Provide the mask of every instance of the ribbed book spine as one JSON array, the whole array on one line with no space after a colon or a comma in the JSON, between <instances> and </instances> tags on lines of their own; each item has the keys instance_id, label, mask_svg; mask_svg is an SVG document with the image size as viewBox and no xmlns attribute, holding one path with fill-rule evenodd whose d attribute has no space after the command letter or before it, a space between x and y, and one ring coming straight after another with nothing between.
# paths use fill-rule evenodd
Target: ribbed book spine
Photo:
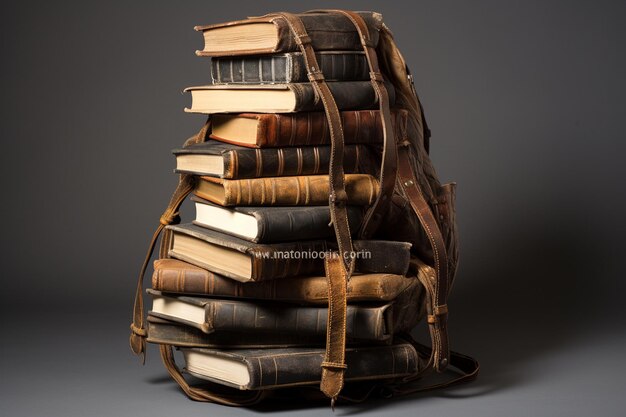
<instances>
[{"instance_id":1,"label":"ribbed book spine","mask_svg":"<svg viewBox=\"0 0 626 417\"><path fill-rule=\"evenodd\" d=\"M254 84L304 82L308 81L306 67L301 53L284 54L212 58L211 74L214 84ZM326 80L330 81L353 80L369 80L369 72L365 54L352 52L333 52L331 53L320 53L316 54L318 62Z\"/></svg>"}]
</instances>

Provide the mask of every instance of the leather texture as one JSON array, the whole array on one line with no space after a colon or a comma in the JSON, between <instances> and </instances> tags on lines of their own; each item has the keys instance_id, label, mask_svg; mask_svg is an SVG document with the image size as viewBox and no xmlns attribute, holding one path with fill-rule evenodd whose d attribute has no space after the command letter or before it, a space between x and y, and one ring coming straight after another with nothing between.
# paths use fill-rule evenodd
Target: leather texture
<instances>
[{"instance_id":1,"label":"leather texture","mask_svg":"<svg viewBox=\"0 0 626 417\"><path fill-rule=\"evenodd\" d=\"M221 57L211 59L211 74L214 84L252 84L275 83L289 83L308 82L307 71L301 52L293 52L291 53L253 56ZM369 79L369 73L365 55L361 52L353 51L320 51L315 54L325 78L330 81L356 81Z\"/></svg>"},{"instance_id":2,"label":"leather texture","mask_svg":"<svg viewBox=\"0 0 626 417\"><path fill-rule=\"evenodd\" d=\"M319 383L322 377L320 371L323 360L324 350L320 348L296 349L285 348L281 349L254 349L232 350L190 349L193 351L211 356L224 358L242 363L247 367L251 382L244 386L225 383L236 389L245 390L273 389L280 387L291 387L301 385L309 385ZM410 343L404 342L399 342L394 345L352 348L346 349L346 361L350 366L346 376L346 380L389 379L398 378L415 373L418 367L418 353ZM221 382L198 373L191 369L186 370L199 378ZM300 372L296 373L290 371L297 366ZM183 354L190 351L182 348Z\"/></svg>"},{"instance_id":3,"label":"leather texture","mask_svg":"<svg viewBox=\"0 0 626 417\"><path fill-rule=\"evenodd\" d=\"M303 23L299 33L308 33L313 50L360 50L359 36L349 20L340 15L330 16L320 13L304 13L292 16ZM203 32L222 27L242 25L263 22L270 22L276 25L278 42L273 48L257 48L246 50L236 50L220 53L224 55L252 55L268 53L301 51L299 41L285 15L273 13L267 15L219 24L196 26L195 30ZM374 12L360 12L371 29L371 38L374 43L378 38L378 32L382 24L382 15ZM195 51L198 56L219 56L214 53L213 54L202 51Z\"/></svg>"},{"instance_id":4,"label":"leather texture","mask_svg":"<svg viewBox=\"0 0 626 417\"><path fill-rule=\"evenodd\" d=\"M207 334L226 332L263 333L297 333L307 337L316 335L318 343L323 343L326 337L328 317L332 315L332 311L321 305L302 306L297 304L254 300L224 299L172 294L164 294L152 289L147 289L152 298L205 308L204 322L200 323L189 321L179 316L166 314L153 309L151 315L200 329ZM337 323L336 328L341 329L349 341L390 341L395 333L409 330L417 323L415 315L407 315L404 309L412 306L408 296L402 296L392 302L381 304L347 304L345 322ZM403 292L412 296L419 286L417 280L413 280ZM329 356L329 361L334 360Z\"/></svg>"},{"instance_id":5,"label":"leather texture","mask_svg":"<svg viewBox=\"0 0 626 417\"><path fill-rule=\"evenodd\" d=\"M287 285L279 280L271 280L260 282L240 283L185 262L175 259L159 259L154 262L154 272L152 276L152 288L167 293L196 294L219 297L247 299L286 301L301 304L323 305L328 303L326 276L290 277ZM420 263L419 270L410 272L408 277L403 275L379 273L363 274L355 273L348 282L346 298L348 302L387 302L395 299L415 280L417 275L432 274L432 268Z\"/></svg>"},{"instance_id":6,"label":"leather texture","mask_svg":"<svg viewBox=\"0 0 626 417\"><path fill-rule=\"evenodd\" d=\"M176 155L206 155L221 156L223 160L223 173L220 177L226 179L246 179L266 177L312 175L327 174L330 155L330 146L312 146L254 149L239 146L225 143L215 140L210 140L203 143L172 151ZM346 173L365 173L373 171L372 166L373 159L368 147L360 145L346 146L343 163ZM186 172L177 170L178 173L190 173L196 175L206 175L202 172Z\"/></svg>"},{"instance_id":7,"label":"leather texture","mask_svg":"<svg viewBox=\"0 0 626 417\"><path fill-rule=\"evenodd\" d=\"M325 112L302 112L300 113L266 114L252 113L242 113L235 115L217 115L211 116L215 123L221 123L236 118L258 119L256 147L262 148L269 147L283 147L321 145L330 145L330 131ZM345 144L377 144L383 142L383 135L381 113L377 110L348 110L340 112L340 118ZM408 112L402 109L394 109L391 113L391 122L395 129L406 131L406 127ZM229 141L212 134L211 137L221 141ZM245 144L237 142L231 142L244 146Z\"/></svg>"},{"instance_id":8,"label":"leather texture","mask_svg":"<svg viewBox=\"0 0 626 417\"><path fill-rule=\"evenodd\" d=\"M416 307L412 311L426 309L432 344L430 348L412 341L420 356L421 365L417 372L398 381L385 381L354 385L340 393L343 380L342 363L332 361L333 374L325 384L322 377L322 386L333 399L362 400L383 388L388 395L404 395L473 380L479 373L478 361L449 350L446 321L448 312L447 297L453 282L458 260L458 241L454 210L454 185L440 185L428 154L430 133L425 120L423 110L415 92L410 74L389 30L384 25L379 27L375 44L380 71L395 86L395 106L408 112L406 130L400 135L396 134L398 170L390 205L387 213L374 232L373 237L401 240L413 243L412 252L432 267L431 273L418 276L423 291L419 297L411 299ZM161 346L161 356L168 371L190 398L230 405L251 405L270 395L268 391L248 392L234 392L215 387L200 389L189 386L174 361L171 347ZM264 17L279 17L285 20L294 34L293 38L309 61L306 68L312 68L309 78L316 89L319 98L323 100L332 99L329 89L324 87L323 75L310 62L315 60L314 50L311 46L311 39L290 15L283 13ZM431 370L443 371L449 365L459 370L459 377L438 384L421 386L416 383ZM337 333L327 338L326 346L333 348L324 356L340 357L345 350L345 341L341 343L342 334L332 331L332 318L329 313L329 334ZM331 181L331 189L336 193L330 197L331 212L335 203L346 199L337 198L337 189L341 197L343 170L334 170L332 157L329 172L338 182ZM340 247L345 247L346 228L341 222L344 217L339 211L342 204L335 204L334 222ZM343 273L329 273L326 277L337 285L348 281L353 265L346 263ZM325 106L330 126L340 126L341 121L337 107ZM340 152L332 154L343 160L343 134L335 131L332 147ZM141 340L142 326L137 326L136 308L132 329L135 340ZM161 256L171 237L167 232L162 241ZM338 303L337 320L340 329L342 304ZM141 279L147 263L146 259L138 285L139 300L141 297ZM174 197L187 190L188 183L177 189ZM174 198L166 214L178 209ZM159 227L150 248L163 227ZM365 51L371 49L364 40ZM344 15L331 10L331 15ZM331 395L339 390L339 395ZM381 152L381 161L385 159Z\"/></svg>"},{"instance_id":9,"label":"leather texture","mask_svg":"<svg viewBox=\"0 0 626 417\"><path fill-rule=\"evenodd\" d=\"M332 192L332 185L329 175L296 176L257 178L242 180L230 180L211 177L201 177L197 187L194 191L195 195L220 205L227 206L304 206L327 205L329 196ZM378 184L375 178L367 174L346 174L342 195L346 198L343 204L360 205L369 205L375 200L378 189ZM202 185L204 181L215 184L223 189L223 196L216 197L206 192Z\"/></svg>"}]
</instances>

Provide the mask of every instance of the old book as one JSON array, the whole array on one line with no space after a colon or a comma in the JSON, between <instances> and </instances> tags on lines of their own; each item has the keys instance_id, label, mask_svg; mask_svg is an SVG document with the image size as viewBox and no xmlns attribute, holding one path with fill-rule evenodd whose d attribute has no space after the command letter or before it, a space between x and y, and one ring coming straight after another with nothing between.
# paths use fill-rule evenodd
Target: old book
<instances>
[{"instance_id":1,"label":"old book","mask_svg":"<svg viewBox=\"0 0 626 417\"><path fill-rule=\"evenodd\" d=\"M194 327L164 319L148 313L147 342L161 344L175 345L181 347L206 347L229 348L272 348L302 346L312 346L319 345L319 338L313 337L308 338L295 333L274 333L270 334L233 332L223 332L207 334Z\"/></svg>"},{"instance_id":2,"label":"old book","mask_svg":"<svg viewBox=\"0 0 626 417\"><path fill-rule=\"evenodd\" d=\"M219 57L211 59L211 73L214 84L251 84L308 82L307 71L302 52L293 52L289 53L251 56ZM316 53L317 61L326 81L354 81L370 79L368 63L364 53L355 51L322 51Z\"/></svg>"},{"instance_id":3,"label":"old book","mask_svg":"<svg viewBox=\"0 0 626 417\"><path fill-rule=\"evenodd\" d=\"M328 175L273 177L236 180L221 179L205 176L201 177L194 190L194 194L211 202L224 206L301 206L328 205L329 192L330 192ZM373 203L376 197L378 189L378 180L372 176L365 174L345 174L345 189L348 196L348 205L369 205Z\"/></svg>"},{"instance_id":4,"label":"old book","mask_svg":"<svg viewBox=\"0 0 626 417\"><path fill-rule=\"evenodd\" d=\"M208 270L242 282L257 281L308 275L322 275L324 270L324 258L337 248L335 243L323 240L314 240L267 244L258 244L229 235L191 224L167 226L167 230L173 234L168 255ZM404 242L365 240L354 240L353 245L355 252L355 271L366 273L390 273L403 275L409 269L411 244Z\"/></svg>"},{"instance_id":5,"label":"old book","mask_svg":"<svg viewBox=\"0 0 626 417\"><path fill-rule=\"evenodd\" d=\"M243 390L253 390L315 384L320 385L322 366L325 352L325 348L303 348L218 350L212 349L186 348L182 350L186 364L185 370L196 377ZM348 347L346 351L346 364L345 381L397 378L414 374L418 371L418 353L410 343L399 340L394 344L386 346Z\"/></svg>"},{"instance_id":6,"label":"old book","mask_svg":"<svg viewBox=\"0 0 626 417\"><path fill-rule=\"evenodd\" d=\"M180 173L191 173L195 175L201 175L214 176L227 179L242 179L262 177L327 174L330 158L330 146L314 146L254 149L228 144L215 140L207 141L172 151L176 156L176 171ZM344 150L344 173L356 173L367 170L371 173L373 160L367 147L360 145L347 145Z\"/></svg>"},{"instance_id":7,"label":"old book","mask_svg":"<svg viewBox=\"0 0 626 417\"><path fill-rule=\"evenodd\" d=\"M220 85L210 85L191 87L184 90L191 93L192 101L191 108L185 108L185 112L206 114L221 113L255 112L266 113L284 113L323 110L323 103L318 98L311 83L288 83L290 84ZM369 81L333 81L327 83L339 110L368 109L378 108L378 97ZM393 87L390 83L386 83L390 104L393 105L395 96Z\"/></svg>"},{"instance_id":8,"label":"old book","mask_svg":"<svg viewBox=\"0 0 626 417\"><path fill-rule=\"evenodd\" d=\"M259 148L322 145L330 145L330 134L325 112L301 112L299 113L267 114L260 113L216 114L211 117L212 125L211 137L218 140L243 146ZM345 144L377 144L383 142L383 134L380 114L379 110L352 110L340 112ZM394 129L398 138L402 137L406 130L407 116L407 110L397 109L391 112Z\"/></svg>"},{"instance_id":9,"label":"old book","mask_svg":"<svg viewBox=\"0 0 626 417\"><path fill-rule=\"evenodd\" d=\"M166 294L148 288L153 301L151 313L155 316L197 328L206 333L238 331L244 333L292 333L324 339L326 335L328 308L324 306L304 306L288 303L225 299ZM394 321L392 302L381 305L347 305L346 334L350 340L385 341L390 339L397 330Z\"/></svg>"},{"instance_id":10,"label":"old book","mask_svg":"<svg viewBox=\"0 0 626 417\"><path fill-rule=\"evenodd\" d=\"M273 280L258 282L241 283L182 261L175 259L159 259L154 262L154 272L152 276L152 288L163 292L205 295L226 298L230 297L248 299L284 301L305 304L326 304L328 295L327 291L327 280L326 276L294 277L289 278L288 284L279 280ZM416 280L416 276L408 277L396 274L376 273L367 274L355 273L349 280L347 290L347 302L386 302L394 300ZM431 267L421 264L419 273L426 273Z\"/></svg>"},{"instance_id":11,"label":"old book","mask_svg":"<svg viewBox=\"0 0 626 417\"><path fill-rule=\"evenodd\" d=\"M194 28L203 33L204 41L204 49L195 53L201 56L212 56L257 54L298 51L299 47L286 21L281 17L264 16L219 24L200 26ZM311 40L312 46L315 51L326 50L358 50L362 48L360 39L352 22L344 16L324 13L297 14L301 19ZM382 14L371 12L360 12L361 16L365 19L369 29L371 42L376 46L379 36L379 31L382 25Z\"/></svg>"},{"instance_id":12,"label":"old book","mask_svg":"<svg viewBox=\"0 0 626 417\"><path fill-rule=\"evenodd\" d=\"M323 239L334 237L334 230L330 224L330 212L328 207L322 206L264 207L223 207L194 196L191 200L195 201L196 217L192 223L258 243L271 243L287 241ZM348 218L351 230L355 231L359 228L363 215L362 209L357 206L347 206Z\"/></svg>"}]
</instances>

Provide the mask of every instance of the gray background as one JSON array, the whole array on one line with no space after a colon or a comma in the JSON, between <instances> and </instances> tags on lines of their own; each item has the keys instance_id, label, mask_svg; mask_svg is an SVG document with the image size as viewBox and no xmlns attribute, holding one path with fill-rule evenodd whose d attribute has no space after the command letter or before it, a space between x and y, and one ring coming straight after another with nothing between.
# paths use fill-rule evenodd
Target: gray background
<instances>
[{"instance_id":1,"label":"gray background","mask_svg":"<svg viewBox=\"0 0 626 417\"><path fill-rule=\"evenodd\" d=\"M227 2L3 2L1 17L1 99L2 263L0 372L0 416L134 415L249 415L279 412L288 415L325 415L329 408L241 410L191 402L169 381L154 349L149 350L147 367L141 367L126 347L134 282L148 241L176 181L170 151L200 127L204 118L181 112L190 99L179 92L186 86L209 81L208 60L193 55L203 40L191 27L280 10L299 11L322 6L382 11L413 71L433 134L432 155L441 179L459 181L458 212L463 258L451 302L450 331L454 348L481 358L483 375L471 386L395 401L340 408L336 414L459 416L588 415L624 415L624 297L624 157L626 8L623 1L415 2L409 7L390 1Z\"/></svg>"}]
</instances>

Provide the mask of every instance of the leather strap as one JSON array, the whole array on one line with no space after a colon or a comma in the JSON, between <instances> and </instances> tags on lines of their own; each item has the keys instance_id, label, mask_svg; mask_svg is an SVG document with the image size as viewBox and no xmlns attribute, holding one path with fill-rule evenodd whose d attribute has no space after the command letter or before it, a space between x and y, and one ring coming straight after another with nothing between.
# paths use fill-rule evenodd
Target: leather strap
<instances>
[{"instance_id":1,"label":"leather strap","mask_svg":"<svg viewBox=\"0 0 626 417\"><path fill-rule=\"evenodd\" d=\"M197 387L192 387L185 379L175 362L173 351L171 346L161 344L160 349L161 357L165 367L170 375L190 398L196 401L212 402L230 406L248 406L256 404L262 400L267 394L267 390L250 391L230 389L230 390L218 384L208 383L208 386L214 387L214 391Z\"/></svg>"},{"instance_id":2,"label":"leather strap","mask_svg":"<svg viewBox=\"0 0 626 417\"><path fill-rule=\"evenodd\" d=\"M427 291L427 320L432 342L431 363L436 371L441 372L445 369L449 361L449 346L447 328L447 322L448 310L447 306L448 286L448 263L445 242L435 217L426 200L413 170L409 150L409 142L403 142L398 149L398 179L430 242L433 251L434 267L436 274L434 281L426 277L420 279Z\"/></svg>"},{"instance_id":3,"label":"leather strap","mask_svg":"<svg viewBox=\"0 0 626 417\"><path fill-rule=\"evenodd\" d=\"M195 185L195 176L188 174L181 174L178 184L174 192L166 209L160 219L160 223L153 235L151 240L138 277L133 310L133 320L130 326L131 330L130 341L131 350L137 355L142 355L142 363L145 363L146 341L146 335L147 333L144 322L143 291L143 280L146 270L160 234L164 229L166 225L179 223L180 219L178 213L180 206L186 197L193 189ZM203 142L205 139L210 126L210 118L207 121L197 134L186 141L184 145L185 147L195 143Z\"/></svg>"},{"instance_id":4,"label":"leather strap","mask_svg":"<svg viewBox=\"0 0 626 417\"><path fill-rule=\"evenodd\" d=\"M326 352L322 366L322 372L320 388L323 393L331 399L331 408L334 409L335 402L344 384L344 372L347 367L345 363L346 323L346 314L339 314L347 310L346 301L346 272L343 266L343 261L337 256L325 257L325 270L328 284L328 304L329 308L328 315Z\"/></svg>"},{"instance_id":5,"label":"leather strap","mask_svg":"<svg viewBox=\"0 0 626 417\"><path fill-rule=\"evenodd\" d=\"M347 283L354 269L355 259L347 213L347 195L345 190L343 165L344 139L340 113L319 66L310 39L300 18L290 13L282 12L269 15L283 18L287 23L303 55L309 79L318 99L322 101L330 130L331 150L329 169L329 181L330 185L329 206L331 222L334 228L339 250L339 259L327 266L327 276L329 283L329 311L327 325L326 354L322 366L321 390L330 397L332 407L343 386L343 375L345 371L345 342L346 294Z\"/></svg>"},{"instance_id":6,"label":"leather strap","mask_svg":"<svg viewBox=\"0 0 626 417\"><path fill-rule=\"evenodd\" d=\"M381 167L379 178L379 188L376 200L369 208L364 216L359 233L360 239L370 239L377 230L389 208L395 186L397 165L397 150L393 127L391 121L391 114L388 94L380 69L375 45L371 41L367 24L361 15L352 11L333 9L320 9L309 12L318 12L340 14L348 18L353 24L358 32L365 55L369 66L371 83L378 99L383 131L383 147Z\"/></svg>"}]
</instances>

